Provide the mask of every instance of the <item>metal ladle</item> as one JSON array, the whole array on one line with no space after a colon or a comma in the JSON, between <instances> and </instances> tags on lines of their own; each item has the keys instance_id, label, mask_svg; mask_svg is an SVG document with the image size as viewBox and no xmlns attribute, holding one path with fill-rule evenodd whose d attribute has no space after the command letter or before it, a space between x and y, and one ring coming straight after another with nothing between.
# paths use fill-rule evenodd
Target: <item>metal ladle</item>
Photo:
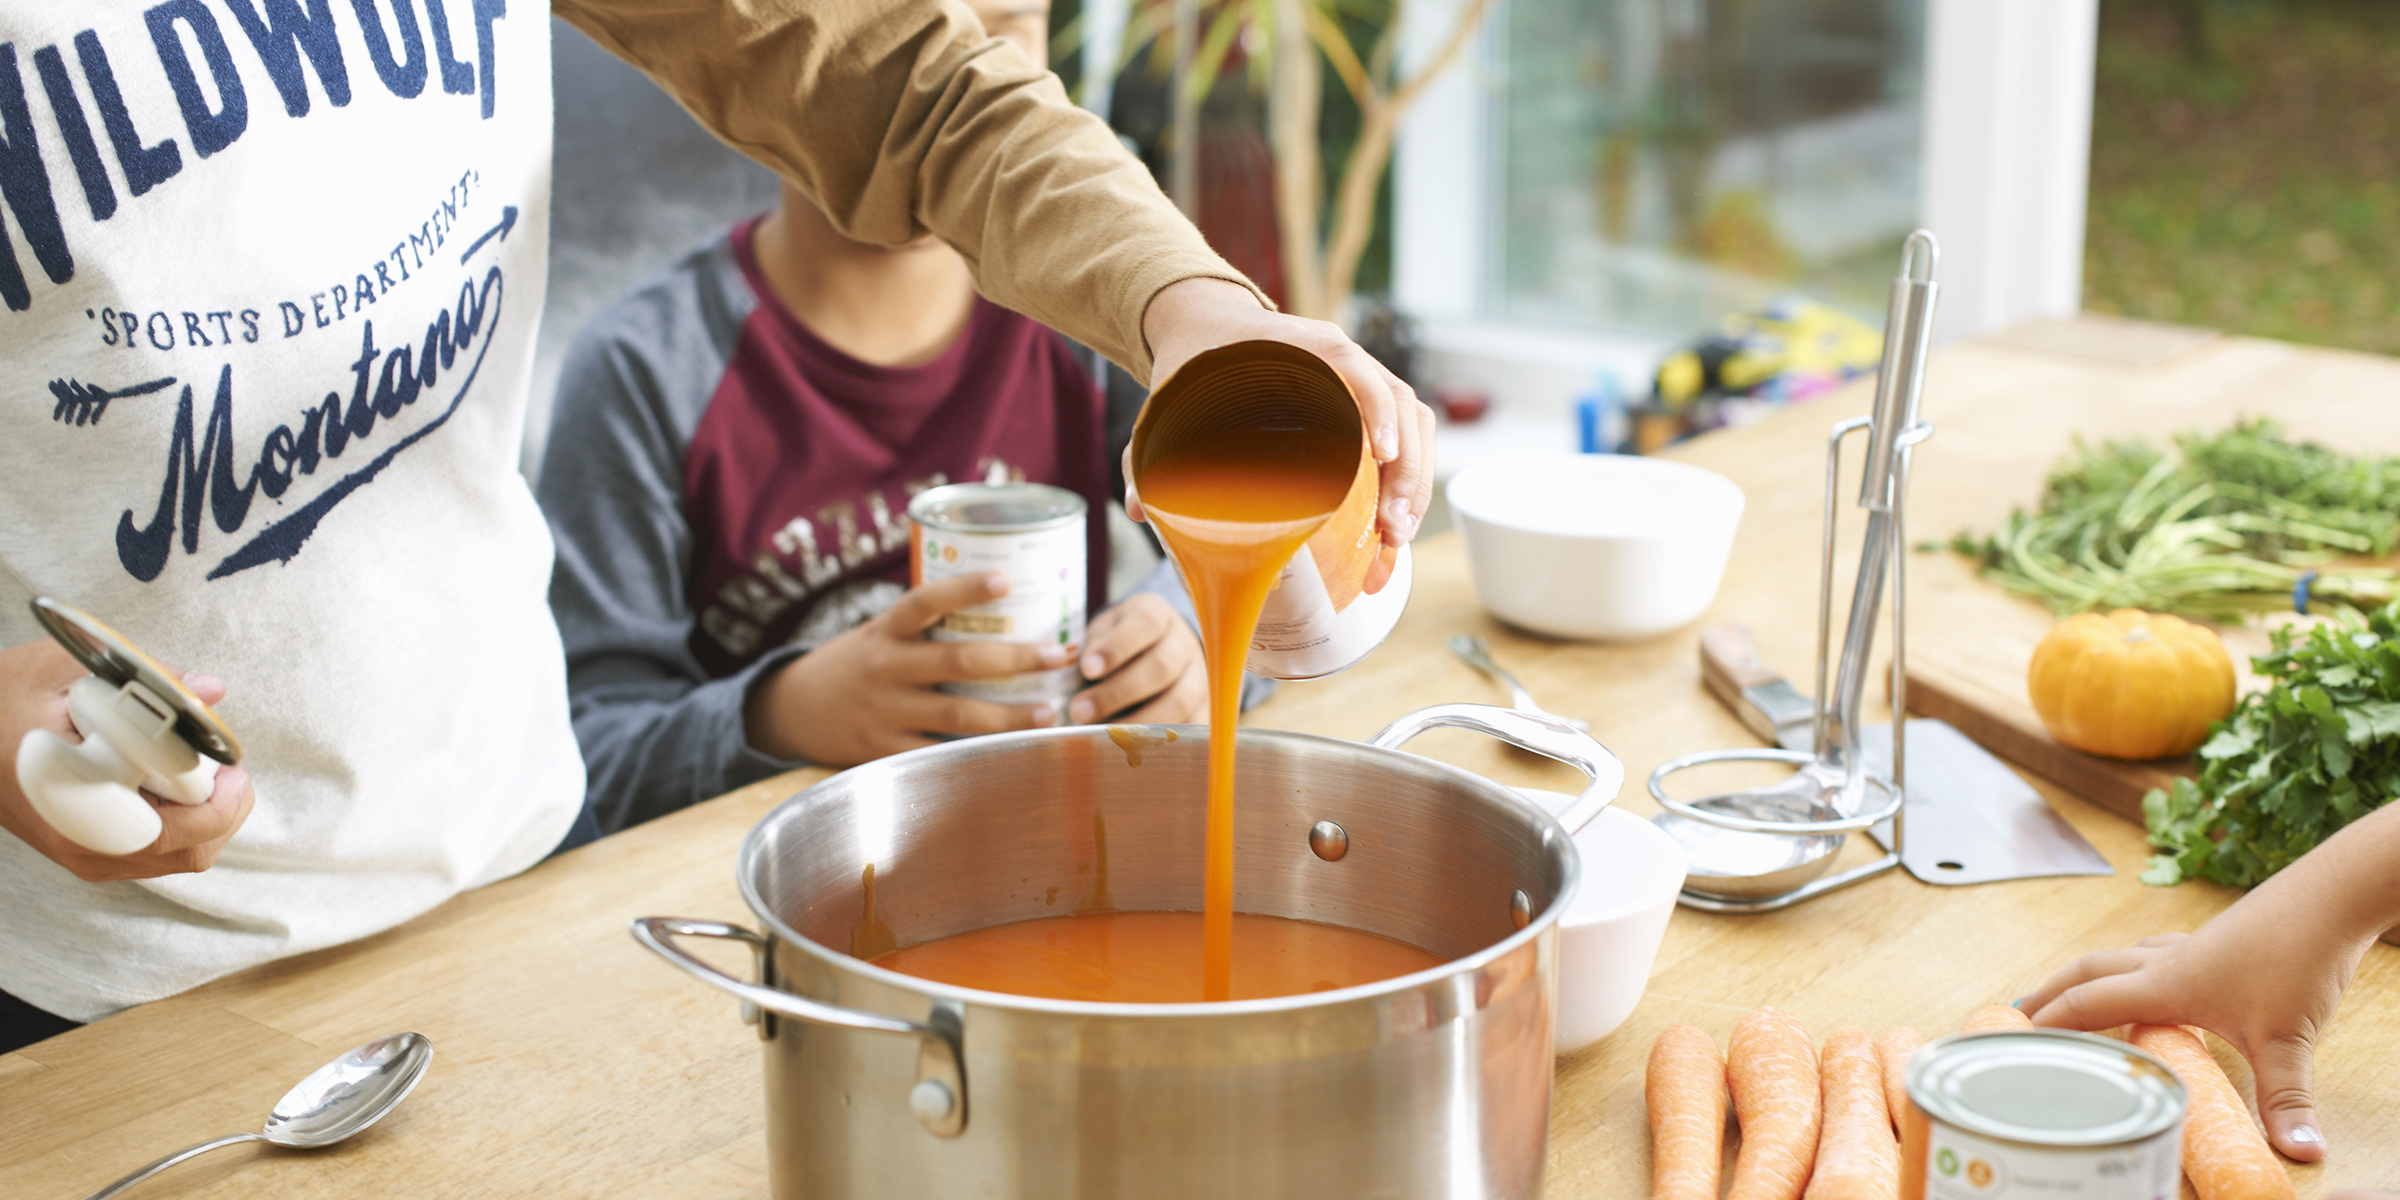
<instances>
[{"instance_id":1,"label":"metal ladle","mask_svg":"<svg viewBox=\"0 0 2400 1200\"><path fill-rule=\"evenodd\" d=\"M279 1101L260 1132L237 1134L186 1147L145 1166L92 1194L87 1200L106 1200L161 1170L211 1150L250 1141L264 1141L289 1148L314 1149L337 1143L367 1128L396 1106L423 1076L432 1056L430 1040L414 1032L383 1037L360 1046L312 1072Z\"/></svg>"}]
</instances>

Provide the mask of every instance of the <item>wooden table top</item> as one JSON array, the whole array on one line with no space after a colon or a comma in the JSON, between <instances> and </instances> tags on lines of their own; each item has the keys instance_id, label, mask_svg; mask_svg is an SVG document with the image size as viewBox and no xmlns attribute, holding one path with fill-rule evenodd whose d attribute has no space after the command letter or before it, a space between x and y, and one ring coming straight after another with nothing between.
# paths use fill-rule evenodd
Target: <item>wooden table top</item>
<instances>
[{"instance_id":1,"label":"wooden table top","mask_svg":"<svg viewBox=\"0 0 2400 1200\"><path fill-rule=\"evenodd\" d=\"M761 1053L730 1001L649 958L624 933L633 916L672 915L748 921L732 877L737 842L772 806L823 772L794 772L613 837L466 896L381 936L251 970L0 1058L0 1195L77 1197L176 1147L257 1126L284 1089L339 1051L408 1028L433 1038L437 1057L420 1089L376 1129L330 1150L294 1153L251 1144L206 1155L142 1184L142 1197L393 1195L722 1197L765 1193ZM1743 1011L1767 1003L1792 1011L1819 1035L1842 1024L1948 1033L1974 1006L2019 996L2073 956L2200 924L2236 897L2210 884L2148 889L2135 880L2147 853L2139 828L2036 779L2033 784L2117 868L2117 875L1942 888L1896 872L1775 914L1736 917L1677 910L1642 1002L1621 1030L1556 1067L1548 1195L1632 1198L1648 1192L1642 1065L1659 1029L1688 1021L1724 1040ZM1990 527L2013 505L2029 503L2071 435L2154 437L2261 413L2331 445L2400 453L2400 361L2226 338L2141 366L2021 340L1961 344L1933 358L1925 408L1940 432L1920 453L1911 511L1917 540ZM1699 685L1695 626L1632 645L1562 644L1506 630L1477 608L1456 536L1420 543L1414 597L1390 643L1364 663L1327 681L1286 686L1250 722L1360 739L1401 713L1444 700L1501 701L1499 690L1439 649L1453 632L1481 632L1548 708L1585 718L1628 767L1627 808L1653 811L1639 783L1659 761L1694 750L1756 743ZM1751 623L1764 658L1803 681L1810 662L1824 430L1868 403L1863 384L1677 449L1672 456L1726 473L1747 490L1749 507L1710 617ZM2317 1105L2333 1153L2323 1166L2291 1167L2301 1197L2400 1180L2400 948L2373 947L2317 1055ZM2049 615L1978 582L1947 554L1911 555L1911 646L1960 639L2029 650ZM1573 789L1571 771L1465 733L1436 730L1409 747L1513 785ZM2248 1070L2221 1044L2215 1049L2242 1086ZM2105 336L2063 343L2105 351ZM1855 838L1843 865L1870 854Z\"/></svg>"}]
</instances>

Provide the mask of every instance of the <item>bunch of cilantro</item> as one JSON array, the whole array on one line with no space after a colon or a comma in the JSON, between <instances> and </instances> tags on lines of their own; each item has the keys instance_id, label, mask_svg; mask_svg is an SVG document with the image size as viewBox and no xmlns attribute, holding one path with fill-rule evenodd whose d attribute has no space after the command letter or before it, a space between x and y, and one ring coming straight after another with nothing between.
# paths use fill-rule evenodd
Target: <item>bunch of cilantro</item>
<instances>
[{"instance_id":1,"label":"bunch of cilantro","mask_svg":"<svg viewBox=\"0 0 2400 1200\"><path fill-rule=\"evenodd\" d=\"M2321 623L2296 635L2292 627L2272 631L2273 650L2252 663L2273 685L2245 696L2198 751L2200 778L2146 794L2143 805L2152 844L2162 850L2140 877L2146 883L2163 886L2193 877L2248 888L2295 861L2341 828L2400 794L2400 600L2365 613L2362 622Z\"/></svg>"}]
</instances>

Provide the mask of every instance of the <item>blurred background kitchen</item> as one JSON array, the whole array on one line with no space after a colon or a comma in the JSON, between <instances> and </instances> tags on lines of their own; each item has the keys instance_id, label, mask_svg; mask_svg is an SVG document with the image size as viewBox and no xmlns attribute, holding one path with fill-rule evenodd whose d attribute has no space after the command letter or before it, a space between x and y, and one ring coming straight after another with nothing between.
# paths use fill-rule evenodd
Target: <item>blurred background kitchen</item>
<instances>
[{"instance_id":1,"label":"blurred background kitchen","mask_svg":"<svg viewBox=\"0 0 2400 1200\"><path fill-rule=\"evenodd\" d=\"M1226 256L1293 309L1340 318L1446 412L1442 473L1484 457L1547 450L1637 450L1798 401L1873 363L1885 289L1907 231L1924 224L1943 239L1940 340L1997 335L2041 343L2078 312L2392 353L2400 342L2400 5L2386 0L1055 0L1052 63L1080 102L1107 117ZM773 177L712 139L637 73L554 20L557 130L552 267L534 391L545 402L571 335L606 301L727 223L773 204ZM2163 355L2195 335L2142 324L2090 352ZM535 414L525 461L538 463L545 418Z\"/></svg>"}]
</instances>

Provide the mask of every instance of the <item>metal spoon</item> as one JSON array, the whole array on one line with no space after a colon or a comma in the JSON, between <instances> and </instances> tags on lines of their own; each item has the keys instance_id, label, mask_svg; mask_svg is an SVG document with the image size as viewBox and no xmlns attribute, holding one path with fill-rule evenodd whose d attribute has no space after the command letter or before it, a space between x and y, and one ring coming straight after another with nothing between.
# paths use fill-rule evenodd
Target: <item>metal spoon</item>
<instances>
[{"instance_id":1,"label":"metal spoon","mask_svg":"<svg viewBox=\"0 0 2400 1200\"><path fill-rule=\"evenodd\" d=\"M1447 644L1450 651L1461 660L1487 673L1506 686L1511 692L1513 708L1523 711L1551 716L1564 721L1579 730L1588 731L1591 725L1588 721L1549 712L1539 707L1521 683L1492 659L1487 641L1478 635L1460 634L1450 638Z\"/></svg>"},{"instance_id":2,"label":"metal spoon","mask_svg":"<svg viewBox=\"0 0 2400 1200\"><path fill-rule=\"evenodd\" d=\"M191 1146L155 1161L93 1194L86 1200L106 1200L159 1171L210 1150L250 1141L264 1141L291 1148L319 1148L344 1140L376 1122L404 1098L424 1074L432 1055L431 1042L413 1031L368 1042L317 1069L278 1101L261 1132L236 1134Z\"/></svg>"}]
</instances>

